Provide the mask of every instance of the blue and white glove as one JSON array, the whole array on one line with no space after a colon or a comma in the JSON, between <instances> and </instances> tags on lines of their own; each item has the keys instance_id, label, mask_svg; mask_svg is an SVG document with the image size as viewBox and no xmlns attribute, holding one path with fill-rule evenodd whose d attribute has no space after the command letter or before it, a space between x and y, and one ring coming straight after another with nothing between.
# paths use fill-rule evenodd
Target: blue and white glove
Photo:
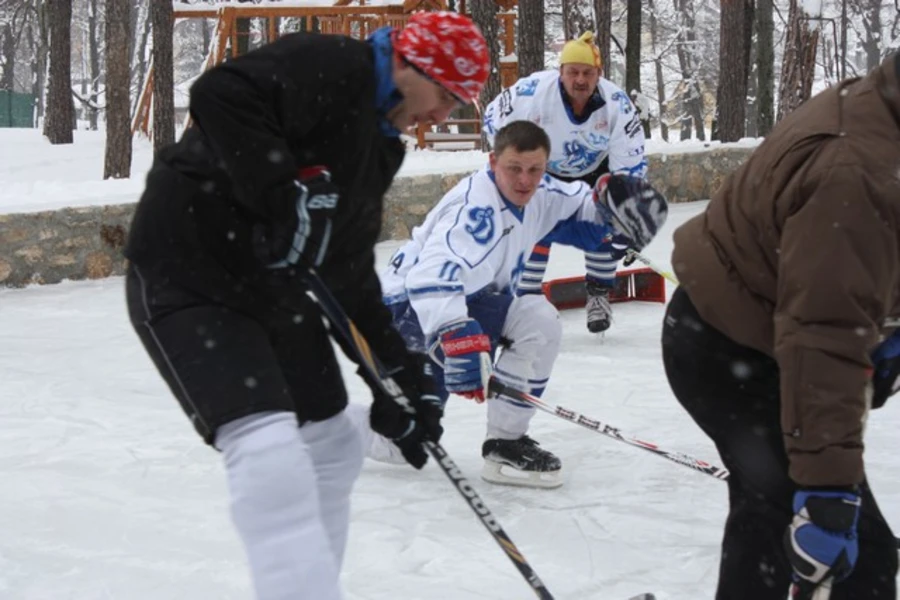
<instances>
[{"instance_id":1,"label":"blue and white glove","mask_svg":"<svg viewBox=\"0 0 900 600\"><path fill-rule=\"evenodd\" d=\"M849 576L855 565L859 554L857 530L861 501L858 492L842 489L806 489L795 492L793 502L794 518L785 535L784 541L787 554L794 571L792 597L810 597L813 591L828 580L839 581Z\"/></svg>"},{"instance_id":2,"label":"blue and white glove","mask_svg":"<svg viewBox=\"0 0 900 600\"><path fill-rule=\"evenodd\" d=\"M897 330L877 347L871 357L874 367L874 372L872 378L873 391L872 408L879 408L884 405L888 398L900 389L900 330Z\"/></svg>"},{"instance_id":3,"label":"blue and white glove","mask_svg":"<svg viewBox=\"0 0 900 600\"><path fill-rule=\"evenodd\" d=\"M443 326L438 332L438 336L444 357L444 374L445 386L448 392L455 393L480 403L485 401L485 394L492 371L492 362L490 356L491 346L489 337L484 333L478 321L470 318Z\"/></svg>"}]
</instances>

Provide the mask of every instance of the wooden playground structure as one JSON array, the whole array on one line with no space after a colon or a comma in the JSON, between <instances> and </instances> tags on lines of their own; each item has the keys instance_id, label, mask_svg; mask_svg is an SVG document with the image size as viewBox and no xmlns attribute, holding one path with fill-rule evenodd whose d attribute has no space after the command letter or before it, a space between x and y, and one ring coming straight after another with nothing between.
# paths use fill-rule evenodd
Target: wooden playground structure
<instances>
[{"instance_id":1,"label":"wooden playground structure","mask_svg":"<svg viewBox=\"0 0 900 600\"><path fill-rule=\"evenodd\" d=\"M242 48L249 48L251 34L261 38L260 43L268 43L287 33L303 31L345 35L363 40L380 27L387 26L402 28L413 12L428 10L446 10L446 0L397 0L396 4L365 5L366 0L338 0L331 6L301 5L297 2L284 5L226 4L220 5L175 5L174 20L196 18L215 19L216 25L202 69L204 71L240 53ZM449 149L481 149L481 118L452 118L440 126L421 124L408 133L416 139L418 148ZM501 87L508 87L518 79L518 65L515 59L515 13L509 12L517 0L496 0L503 12L498 13L500 39L502 48L500 66ZM153 66L151 62L143 85L132 124L132 134L142 133L148 137L152 135ZM263 25L242 30L237 24L242 20L261 20ZM465 12L465 0L459 0L459 12ZM292 24L290 28L284 27L285 22ZM480 114L480 106L475 111Z\"/></svg>"}]
</instances>

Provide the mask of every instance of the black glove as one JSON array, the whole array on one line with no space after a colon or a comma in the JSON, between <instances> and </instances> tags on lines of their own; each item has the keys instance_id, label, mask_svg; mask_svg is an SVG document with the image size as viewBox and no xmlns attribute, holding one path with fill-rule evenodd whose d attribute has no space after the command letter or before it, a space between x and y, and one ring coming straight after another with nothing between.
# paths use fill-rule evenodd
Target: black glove
<instances>
[{"instance_id":1,"label":"black glove","mask_svg":"<svg viewBox=\"0 0 900 600\"><path fill-rule=\"evenodd\" d=\"M668 208L666 198L643 179L624 174L603 175L597 181L594 188L594 201L599 215L603 221L612 227L616 236L624 236L630 246L640 251L651 242L666 221Z\"/></svg>"},{"instance_id":2,"label":"black glove","mask_svg":"<svg viewBox=\"0 0 900 600\"><path fill-rule=\"evenodd\" d=\"M612 238L609 247L609 251L612 259L616 261L624 259L623 266L627 267L631 265L636 259L633 253L629 253L631 242L631 240L621 235L617 235Z\"/></svg>"},{"instance_id":3,"label":"black glove","mask_svg":"<svg viewBox=\"0 0 900 600\"><path fill-rule=\"evenodd\" d=\"M268 268L282 268L302 264L318 267L322 264L330 240L332 221L337 210L339 190L331 180L331 175L325 167L318 166L301 169L292 187L280 190L272 202L271 211L278 216L253 226L253 242L256 255Z\"/></svg>"},{"instance_id":4,"label":"black glove","mask_svg":"<svg viewBox=\"0 0 900 600\"><path fill-rule=\"evenodd\" d=\"M392 440L407 461L417 469L421 469L427 461L427 455L422 442L429 441L438 442L443 432L440 422L443 415L443 403L438 395L433 376L433 365L425 354L409 354L401 367L390 369L386 373L401 391L403 395L397 398L385 394L378 389L373 389L374 402L371 409L370 424L374 431Z\"/></svg>"}]
</instances>

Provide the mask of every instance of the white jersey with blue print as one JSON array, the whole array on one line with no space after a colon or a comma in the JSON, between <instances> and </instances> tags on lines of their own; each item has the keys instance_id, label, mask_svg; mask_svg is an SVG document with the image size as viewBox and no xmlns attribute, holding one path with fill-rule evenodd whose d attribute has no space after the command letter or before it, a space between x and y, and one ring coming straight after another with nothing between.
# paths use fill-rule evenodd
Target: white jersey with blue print
<instances>
[{"instance_id":1,"label":"white jersey with blue print","mask_svg":"<svg viewBox=\"0 0 900 600\"><path fill-rule=\"evenodd\" d=\"M639 116L627 94L608 80L600 78L598 85L599 98L594 99L598 106L583 120L575 118L569 104L565 101L558 71L549 70L535 73L518 81L514 86L506 89L488 105L484 113L483 130L492 146L495 133L506 124L516 120L528 120L542 127L551 139L551 149L547 170L551 174L567 178L578 178L596 170L608 156L609 173L624 173L640 177L646 176L647 164L644 153L645 138Z\"/></svg>"},{"instance_id":2,"label":"white jersey with blue print","mask_svg":"<svg viewBox=\"0 0 900 600\"><path fill-rule=\"evenodd\" d=\"M612 238L612 229L600 220L593 202L591 187L581 182L567 183L545 176L531 200L524 208L517 207L504 198L495 183L493 172L486 168L460 181L430 212L422 225L413 229L411 240L395 252L388 267L381 275L384 299L388 305L409 299L427 340L443 326L468 317L466 298L483 291L513 293L525 268L525 263L535 244L560 224L566 224L567 243L583 249L595 248Z\"/></svg>"}]
</instances>

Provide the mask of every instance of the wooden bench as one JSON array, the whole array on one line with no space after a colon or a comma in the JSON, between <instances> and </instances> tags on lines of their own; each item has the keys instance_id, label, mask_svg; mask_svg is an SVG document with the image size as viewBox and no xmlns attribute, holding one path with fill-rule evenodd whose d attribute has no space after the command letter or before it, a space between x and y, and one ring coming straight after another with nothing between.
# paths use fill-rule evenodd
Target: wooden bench
<instances>
[{"instance_id":1,"label":"wooden bench","mask_svg":"<svg viewBox=\"0 0 900 600\"><path fill-rule=\"evenodd\" d=\"M456 131L435 131L433 126L424 125L420 124L417 128L416 135L418 148L422 149L429 148L437 150L468 150L473 149L478 150L482 149L481 119L449 119L442 125L440 129L456 129ZM475 132L458 132L460 126L467 126Z\"/></svg>"}]
</instances>

